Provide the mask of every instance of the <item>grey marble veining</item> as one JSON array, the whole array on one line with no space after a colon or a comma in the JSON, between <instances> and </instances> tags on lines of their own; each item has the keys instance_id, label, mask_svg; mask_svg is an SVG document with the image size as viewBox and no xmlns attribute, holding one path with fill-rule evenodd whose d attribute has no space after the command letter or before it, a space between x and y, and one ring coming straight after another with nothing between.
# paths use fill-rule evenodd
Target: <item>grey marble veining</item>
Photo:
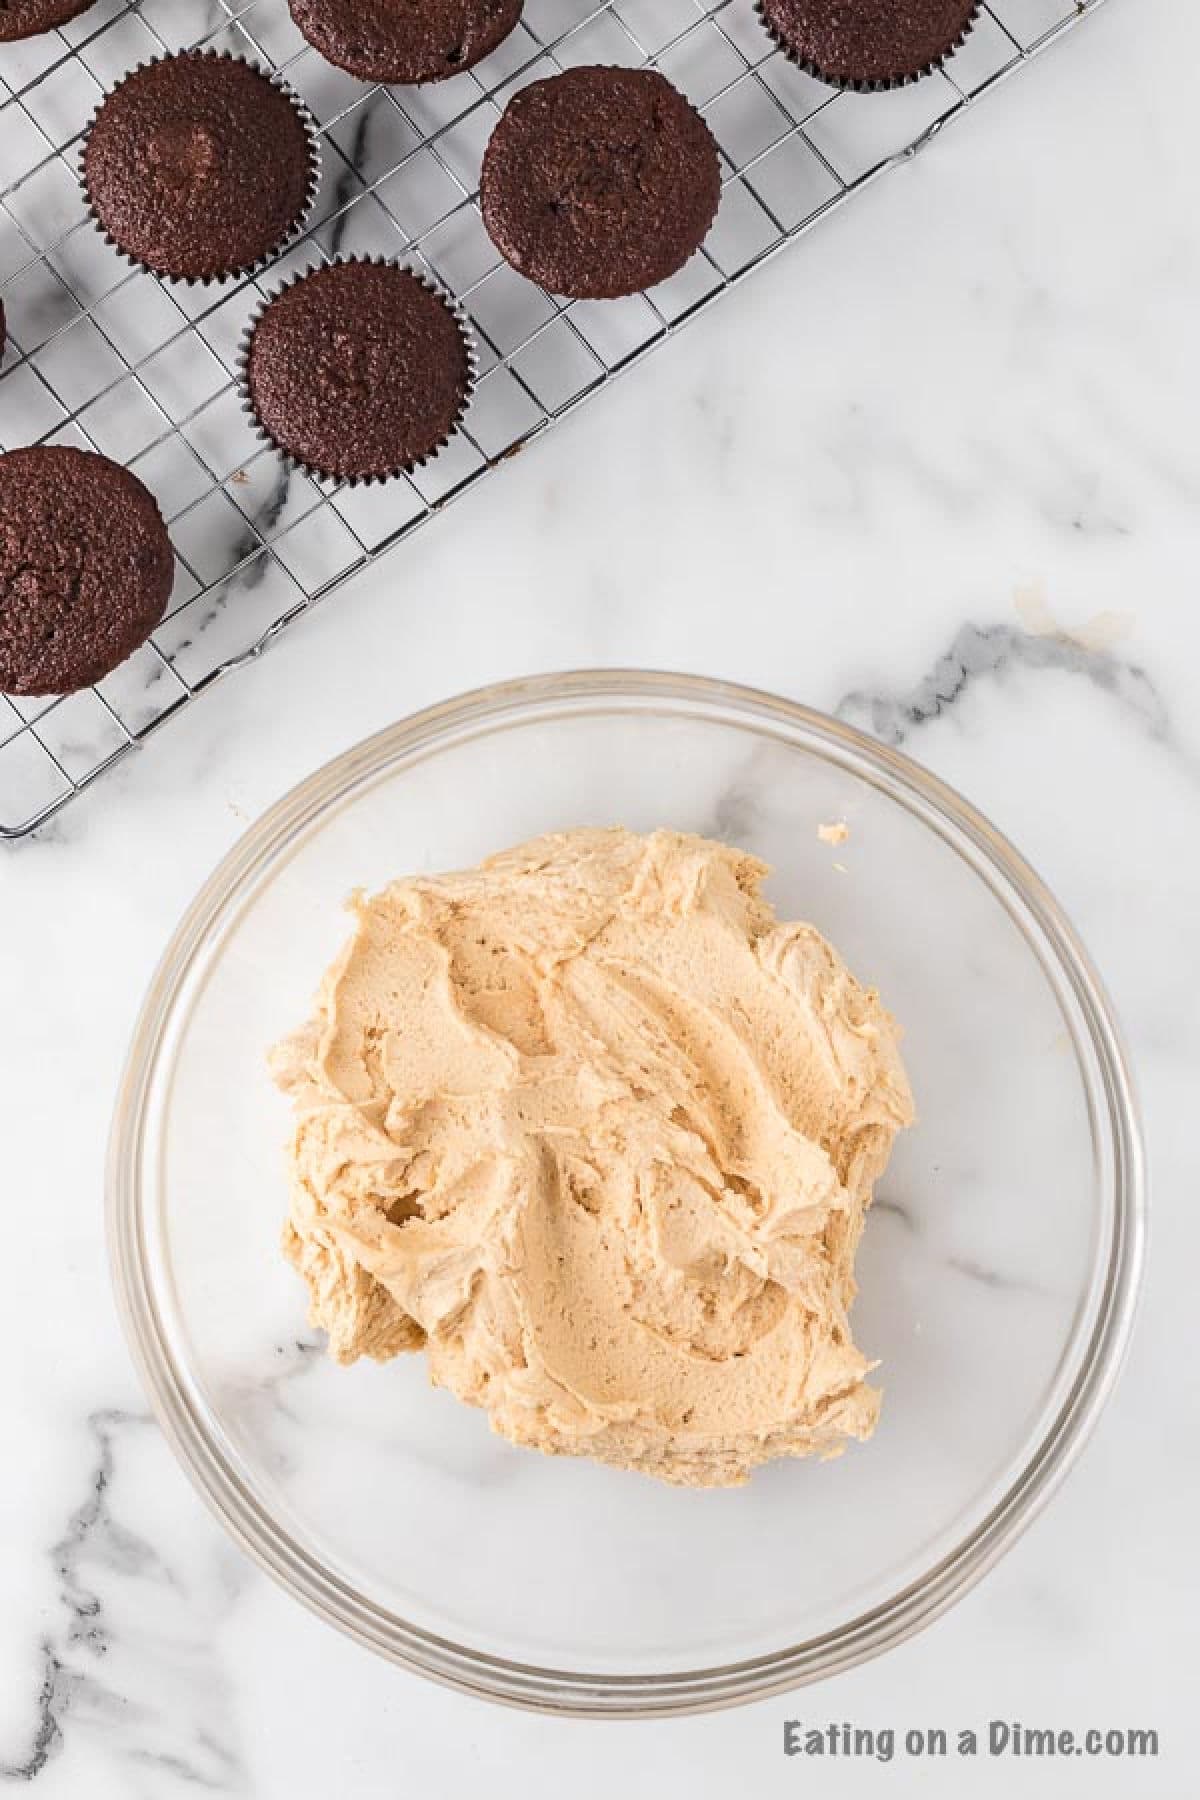
<instances>
[{"instance_id":1,"label":"grey marble veining","mask_svg":"<svg viewBox=\"0 0 1200 1800\"><path fill-rule=\"evenodd\" d=\"M149 1415L107 1408L89 1414L86 1424L93 1455L83 1494L46 1553L56 1587L52 1621L39 1642L28 1701L31 1718L22 1746L4 1745L0 1780L30 1783L46 1775L69 1747L81 1748L101 1765L111 1758L126 1768L131 1793L161 1792L158 1781L232 1794L246 1792L232 1721L221 1701L222 1682L209 1663L203 1619L194 1615L190 1576L172 1562L170 1551L127 1518L130 1483L149 1448L152 1454L160 1447ZM205 1709L200 1716L175 1717L169 1700L191 1694Z\"/></svg>"},{"instance_id":2,"label":"grey marble veining","mask_svg":"<svg viewBox=\"0 0 1200 1800\"><path fill-rule=\"evenodd\" d=\"M1088 1800L1186 1800L1192 1781L1197 1402L1186 1379L1194 1330L1197 1159L1188 1123L1195 1090L1200 897L1197 816L1200 519L1194 474L1197 371L1186 344L1200 262L1194 225L1172 196L1200 151L1190 86L1200 22L1168 0L1115 1L1090 28L828 233L821 257L800 251L470 500L168 731L33 842L0 859L4 994L0 1033L9 1154L0 1363L6 1431L6 1528L0 1543L0 1785L61 1800L170 1800L197 1789L274 1800L345 1791L374 1800L412 1789L456 1799L479 1780L532 1800L629 1792L794 1794L799 1773L778 1748L782 1717L975 1724L997 1713L1052 1725L1157 1724L1164 1751L1154 1766L1088 1765ZM1094 1443L1042 1519L967 1601L886 1659L791 1698L706 1720L599 1731L495 1710L425 1685L344 1642L288 1602L225 1539L191 1492L137 1398L105 1275L98 1195L109 1104L134 1011L168 930L249 819L321 761L402 714L475 684L580 661L694 669L786 692L910 751L992 813L1069 907L1120 1006L1142 1089L1158 1196L1149 1280L1133 1357ZM936 1799L1013 1791L1013 1768L925 1765L921 1791ZM1002 1286L1014 1272L987 1262L957 1270L966 1297L983 1309L1042 1302ZM879 1196L878 1242L919 1231L922 1200L898 1180ZM284 1408L323 1371L301 1330L277 1357ZM868 1800L908 1772L847 1765L826 1774L831 1791ZM1032 579L1045 590L1063 631L1032 630L1016 600ZM1020 1769L1030 1800L1083 1791L1068 1770ZM735 773L712 822L731 835L753 827ZM1078 621L1127 615L1127 636L1077 642ZM255 516L267 531L299 501L279 486ZM129 704L163 705L160 673ZM836 853L856 880L855 837Z\"/></svg>"},{"instance_id":3,"label":"grey marble veining","mask_svg":"<svg viewBox=\"0 0 1200 1800\"><path fill-rule=\"evenodd\" d=\"M818 224L871 174L901 167L1030 56L1098 10L1100 0L990 0L947 69L863 108L854 94L830 94L766 48L759 26L738 27L678 0L639 12L637 26L584 0L564 12L530 11L490 66L496 87L489 95L472 76L403 94L356 85L314 53L281 8L260 0L214 9L204 0L150 0L137 7L113 3L79 27L79 62L50 67L48 86L65 76L84 84L83 112L123 65L194 42L257 58L289 78L306 100L323 135L323 188L304 235L266 279L293 274L318 253L405 254L462 299L483 365L466 424L434 461L376 503L343 493L318 494L304 479L244 504L238 484L263 483L265 450L237 411L232 343L254 292L238 277L216 287L166 289L131 263L125 271L100 241L76 181L59 179L52 208L41 204L41 140L74 153L78 121L61 93L46 111L38 49L6 52L10 123L33 128L32 162L15 158L7 215L14 241L0 245L0 281L8 270L11 350L4 418L5 442L39 441L53 429L135 464L161 502L176 545L179 572L168 620L153 642L180 681L175 710L195 688L256 658L304 609L400 533L502 461L672 328L751 271L789 236ZM702 253L655 295L565 309L514 278L489 241L476 207L479 158L505 83L585 59L662 62L707 117L724 156L723 200ZM0 750L0 827L9 834L27 830L120 760L147 728L101 694L49 712ZM696 398L721 458L729 458L733 425L705 393ZM842 453L845 477L858 486L855 458ZM1094 527L1073 501L1072 528ZM91 735L74 716L90 710ZM68 732L67 759L53 741Z\"/></svg>"},{"instance_id":4,"label":"grey marble veining","mask_svg":"<svg viewBox=\"0 0 1200 1800\"><path fill-rule=\"evenodd\" d=\"M966 624L957 630L952 641L925 675L906 690L850 691L837 704L837 715L896 746L904 745L916 728L943 716L973 685L983 681L1003 682L1013 674L1051 672L1080 677L1113 701L1138 729L1160 743L1171 744L1172 733L1165 703L1146 669L1112 651L1088 647L1063 636L1037 635L1008 624Z\"/></svg>"}]
</instances>

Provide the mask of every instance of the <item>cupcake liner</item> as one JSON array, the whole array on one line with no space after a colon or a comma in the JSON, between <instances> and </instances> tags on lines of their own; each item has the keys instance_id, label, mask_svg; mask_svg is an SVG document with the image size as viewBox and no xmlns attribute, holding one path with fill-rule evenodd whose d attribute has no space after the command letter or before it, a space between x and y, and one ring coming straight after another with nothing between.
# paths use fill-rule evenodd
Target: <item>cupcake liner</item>
<instances>
[{"instance_id":1,"label":"cupcake liner","mask_svg":"<svg viewBox=\"0 0 1200 1800\"><path fill-rule=\"evenodd\" d=\"M289 468L320 482L355 487L377 485L404 475L433 461L462 426L478 382L479 355L468 315L458 299L438 282L400 258L377 255L340 254L327 261L317 256L304 268L267 292L255 306L240 337L236 361L236 382L241 411L252 423L257 440L275 452ZM346 475L313 466L278 442L262 422L255 407L249 384L249 360L255 333L265 312L275 300L310 276L333 266L360 264L399 269L411 275L449 309L458 326L466 352L467 378L459 408L450 428L427 453L382 474Z\"/></svg>"},{"instance_id":2,"label":"cupcake liner","mask_svg":"<svg viewBox=\"0 0 1200 1800\"><path fill-rule=\"evenodd\" d=\"M940 57L907 74L885 79L847 79L830 75L817 66L811 59L800 56L777 32L765 14L762 0L754 0L754 10L760 24L773 43L790 62L804 73L835 90L862 93L886 92L905 87L925 78L940 69L966 42L982 12L982 0L978 0L956 39Z\"/></svg>"},{"instance_id":3,"label":"cupcake liner","mask_svg":"<svg viewBox=\"0 0 1200 1800\"><path fill-rule=\"evenodd\" d=\"M77 173L93 227L118 256L132 268L145 270L161 280L184 286L207 286L233 279L244 279L264 271L298 241L308 228L320 188L322 168L321 132L316 118L294 87L279 73L265 68L252 58L227 51L208 49L198 52L203 58L245 64L287 97L303 125L308 146L309 176L300 212L286 234L256 260L218 273L196 276L175 275L159 269L133 254L113 238L92 204L86 173L87 149L91 134L107 100L135 75L148 68L171 63L197 53L185 51L147 58L126 74L104 97L81 136L77 162Z\"/></svg>"}]
</instances>

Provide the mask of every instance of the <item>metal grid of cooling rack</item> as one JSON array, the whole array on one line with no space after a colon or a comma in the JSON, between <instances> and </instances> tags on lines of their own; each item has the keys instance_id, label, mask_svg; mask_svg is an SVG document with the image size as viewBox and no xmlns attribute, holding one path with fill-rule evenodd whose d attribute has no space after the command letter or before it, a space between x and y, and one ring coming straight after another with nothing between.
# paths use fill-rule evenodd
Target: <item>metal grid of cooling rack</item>
<instances>
[{"instance_id":1,"label":"metal grid of cooling rack","mask_svg":"<svg viewBox=\"0 0 1200 1800\"><path fill-rule=\"evenodd\" d=\"M987 0L967 42L943 71L891 94L837 93L803 75L773 48L747 0L528 0L517 31L478 68L422 89L369 87L328 66L297 34L284 0L100 0L68 27L0 50L0 289L11 333L0 377L0 446L59 441L99 450L133 468L157 496L176 546L177 576L169 612L150 643L96 688L58 700L0 699L0 837L25 837L218 678L256 655L293 619L672 332L876 176L912 154L985 93L1097 7L1102 0ZM704 251L654 293L614 302L563 302L525 281L500 260L482 227L475 195L482 152L500 111L515 88L574 64L656 65L702 111L722 151L723 199ZM166 283L121 261L87 220L78 178L79 137L104 92L141 60L200 43L244 54L287 75L320 122L324 163L321 193L304 237L267 275L200 288ZM466 427L427 468L382 486L353 489L291 473L253 437L232 386L238 338L259 290L314 259L349 250L402 254L460 297L479 341L481 377Z\"/></svg>"}]
</instances>

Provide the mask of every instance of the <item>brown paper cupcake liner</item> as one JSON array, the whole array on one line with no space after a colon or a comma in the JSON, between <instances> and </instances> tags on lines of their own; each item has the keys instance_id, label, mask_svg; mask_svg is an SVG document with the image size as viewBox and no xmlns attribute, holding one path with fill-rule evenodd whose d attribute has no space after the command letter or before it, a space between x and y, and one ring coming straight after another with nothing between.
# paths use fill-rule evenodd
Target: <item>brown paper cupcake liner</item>
<instances>
[{"instance_id":1,"label":"brown paper cupcake liner","mask_svg":"<svg viewBox=\"0 0 1200 1800\"><path fill-rule=\"evenodd\" d=\"M431 462L449 443L462 426L478 384L479 354L467 313L456 297L425 273L398 258L381 255L339 254L328 260L317 256L305 267L267 292L254 307L239 341L236 364L236 384L241 410L252 423L257 441L276 452L288 468L321 482L354 487L377 485L399 477ZM413 276L449 309L459 328L467 357L467 378L460 407L448 432L425 454L382 474L348 475L319 468L298 457L278 441L260 419L251 394L249 382L249 359L254 336L261 318L272 302L309 276L331 266L359 263L399 269Z\"/></svg>"},{"instance_id":2,"label":"brown paper cupcake liner","mask_svg":"<svg viewBox=\"0 0 1200 1800\"><path fill-rule=\"evenodd\" d=\"M89 138L105 102L135 74L161 64L169 64L190 53L185 51L148 58L129 71L102 99L81 137L76 168L93 228L129 267L149 272L161 280L184 286L208 286L228 280L244 279L262 272L289 250L303 236L308 227L320 189L322 166L321 131L314 115L294 87L278 73L265 68L252 58L207 48L199 53L209 59L243 63L284 94L301 120L308 144L309 176L301 211L285 235L253 262L204 276L180 276L158 269L132 253L114 239L93 207L86 174L86 157Z\"/></svg>"},{"instance_id":3,"label":"brown paper cupcake liner","mask_svg":"<svg viewBox=\"0 0 1200 1800\"><path fill-rule=\"evenodd\" d=\"M764 13L763 0L754 0L754 10L760 24L777 49L797 68L814 79L835 90L862 93L875 93L891 91L913 84L942 69L949 60L966 42L982 12L982 0L978 0L958 36L942 56L909 73L886 79L847 79L830 75L810 59L800 56L777 32Z\"/></svg>"}]
</instances>

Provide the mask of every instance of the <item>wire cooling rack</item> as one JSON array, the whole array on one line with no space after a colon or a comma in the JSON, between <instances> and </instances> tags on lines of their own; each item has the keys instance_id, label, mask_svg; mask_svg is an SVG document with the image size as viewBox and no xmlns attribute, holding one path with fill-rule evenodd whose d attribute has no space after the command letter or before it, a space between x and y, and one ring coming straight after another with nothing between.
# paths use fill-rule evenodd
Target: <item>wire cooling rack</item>
<instances>
[{"instance_id":1,"label":"wire cooling rack","mask_svg":"<svg viewBox=\"0 0 1200 1800\"><path fill-rule=\"evenodd\" d=\"M170 527L178 564L170 611L150 642L95 689L53 700L0 699L0 837L28 835L222 675L252 658L307 608L388 548L878 175L920 148L981 96L1095 9L1102 0L987 0L969 39L943 72L885 95L835 92L802 74L774 49L746 0L527 0L521 26L479 68L426 88L371 88L328 66L298 35L284 0L101 0L66 28L0 49L0 289L11 333L0 377L0 445L70 442L130 465L155 494ZM722 151L723 202L702 253L653 293L614 302L564 302L523 280L498 257L481 224L476 195L482 151L505 102L520 85L582 62L657 66L703 113ZM286 74L322 127L323 186L305 235L265 276L202 287L166 283L121 261L87 219L78 176L80 135L104 92L141 60L201 43L243 54ZM253 437L232 383L239 336L261 290L315 258L363 251L398 254L423 267L463 301L479 343L481 376L466 427L428 467L382 486L353 489L291 473Z\"/></svg>"}]
</instances>

